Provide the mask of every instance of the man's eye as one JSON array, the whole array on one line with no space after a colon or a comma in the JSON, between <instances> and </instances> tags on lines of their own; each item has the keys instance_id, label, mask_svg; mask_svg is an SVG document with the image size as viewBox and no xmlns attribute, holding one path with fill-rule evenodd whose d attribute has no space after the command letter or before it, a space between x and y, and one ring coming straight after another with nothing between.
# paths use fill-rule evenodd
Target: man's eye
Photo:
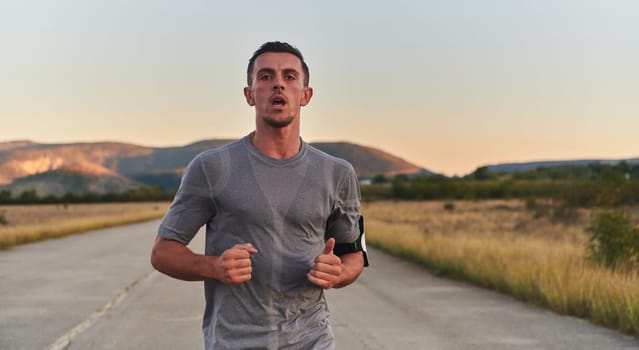
<instances>
[{"instance_id":1,"label":"man's eye","mask_svg":"<svg viewBox=\"0 0 639 350\"><path fill-rule=\"evenodd\" d=\"M266 75L262 75L258 78L261 80L268 80L272 77L269 75L268 75L264 74Z\"/></svg>"},{"instance_id":2,"label":"man's eye","mask_svg":"<svg viewBox=\"0 0 639 350\"><path fill-rule=\"evenodd\" d=\"M294 80L297 78L293 75L287 75L286 78L288 80Z\"/></svg>"}]
</instances>

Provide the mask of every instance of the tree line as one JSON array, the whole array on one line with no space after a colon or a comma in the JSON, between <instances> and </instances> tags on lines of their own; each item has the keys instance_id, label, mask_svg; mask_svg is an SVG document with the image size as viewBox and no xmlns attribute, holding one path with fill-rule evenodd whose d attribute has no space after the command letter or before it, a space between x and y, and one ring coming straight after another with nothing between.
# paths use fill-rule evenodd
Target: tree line
<instances>
[{"instance_id":1,"label":"tree line","mask_svg":"<svg viewBox=\"0 0 639 350\"><path fill-rule=\"evenodd\" d=\"M63 195L59 196L49 194L47 195L39 195L35 189L26 190L14 196L9 190L0 190L0 204L49 204L72 203L85 203L118 202L169 201L173 199L175 192L166 190L158 186L143 186L135 189L123 192L111 193L97 193L93 192L79 193L68 192Z\"/></svg>"}]
</instances>

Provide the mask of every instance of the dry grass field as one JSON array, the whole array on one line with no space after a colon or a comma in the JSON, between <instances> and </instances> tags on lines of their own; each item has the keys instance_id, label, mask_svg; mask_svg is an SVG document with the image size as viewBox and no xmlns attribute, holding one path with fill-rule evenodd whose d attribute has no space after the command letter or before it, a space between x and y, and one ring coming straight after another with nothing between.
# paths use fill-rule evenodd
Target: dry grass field
<instances>
[{"instance_id":1,"label":"dry grass field","mask_svg":"<svg viewBox=\"0 0 639 350\"><path fill-rule=\"evenodd\" d=\"M72 204L65 206L60 204L44 205L28 205L0 206L0 249L5 249L17 245L52 238L60 237L90 230L109 227L159 218L164 214L170 203L166 202L144 202L140 203L112 203L90 204Z\"/></svg>"},{"instance_id":2,"label":"dry grass field","mask_svg":"<svg viewBox=\"0 0 639 350\"><path fill-rule=\"evenodd\" d=\"M527 209L524 201L512 201L451 202L454 208L446 210L442 201L420 202L386 201L363 203L363 212L367 220L366 230L368 243L421 264L438 273L470 281L559 312L589 319L589 320L639 337L639 271L612 271L599 266L588 259L588 236L585 230L593 214L586 210L578 211L568 223L555 222L550 216L540 216Z\"/></svg>"}]
</instances>

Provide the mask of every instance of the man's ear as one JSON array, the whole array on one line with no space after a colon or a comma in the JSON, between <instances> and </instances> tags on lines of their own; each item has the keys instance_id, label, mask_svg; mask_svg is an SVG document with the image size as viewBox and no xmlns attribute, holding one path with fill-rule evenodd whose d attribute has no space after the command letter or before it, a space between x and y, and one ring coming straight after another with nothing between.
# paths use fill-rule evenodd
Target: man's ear
<instances>
[{"instance_id":1,"label":"man's ear","mask_svg":"<svg viewBox=\"0 0 639 350\"><path fill-rule=\"evenodd\" d=\"M313 89L310 87L305 87L304 90L301 102L301 106L306 106L310 101L313 95Z\"/></svg>"},{"instance_id":2,"label":"man's ear","mask_svg":"<svg viewBox=\"0 0 639 350\"><path fill-rule=\"evenodd\" d=\"M245 87L243 90L244 95L249 106L253 106L255 105L255 101L253 96L251 87Z\"/></svg>"}]
</instances>

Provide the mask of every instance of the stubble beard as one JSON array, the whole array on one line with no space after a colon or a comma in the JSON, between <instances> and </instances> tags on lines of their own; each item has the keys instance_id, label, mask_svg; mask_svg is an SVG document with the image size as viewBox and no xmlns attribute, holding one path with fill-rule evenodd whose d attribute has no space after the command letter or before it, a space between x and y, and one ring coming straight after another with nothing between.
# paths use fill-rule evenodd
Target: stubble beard
<instances>
[{"instance_id":1,"label":"stubble beard","mask_svg":"<svg viewBox=\"0 0 639 350\"><path fill-rule=\"evenodd\" d=\"M282 120L277 120L267 115L264 119L265 123L270 126L274 128L280 129L288 126L292 123L294 119L294 115L289 115L288 117Z\"/></svg>"}]
</instances>

